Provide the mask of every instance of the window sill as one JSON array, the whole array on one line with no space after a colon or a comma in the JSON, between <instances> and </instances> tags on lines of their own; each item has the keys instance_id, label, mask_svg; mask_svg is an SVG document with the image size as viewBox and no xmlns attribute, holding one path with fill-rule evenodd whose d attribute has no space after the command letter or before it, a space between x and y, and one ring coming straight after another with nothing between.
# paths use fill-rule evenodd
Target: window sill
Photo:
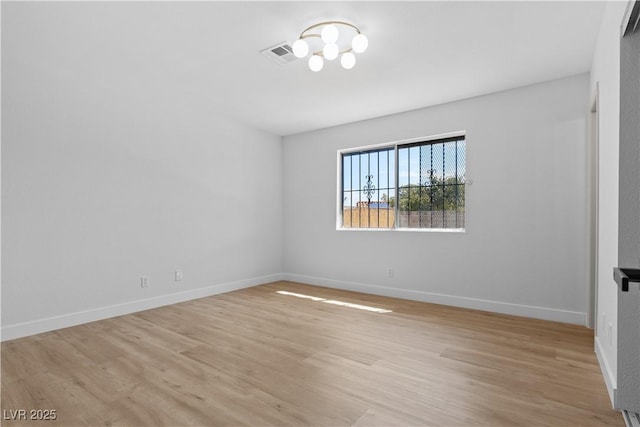
<instances>
[{"instance_id":1,"label":"window sill","mask_svg":"<svg viewBox=\"0 0 640 427\"><path fill-rule=\"evenodd\" d=\"M467 229L460 228L454 229L432 228L388 228L343 228L337 227L335 231L344 232L349 232L353 231L358 232L406 232L429 233L465 233Z\"/></svg>"}]
</instances>

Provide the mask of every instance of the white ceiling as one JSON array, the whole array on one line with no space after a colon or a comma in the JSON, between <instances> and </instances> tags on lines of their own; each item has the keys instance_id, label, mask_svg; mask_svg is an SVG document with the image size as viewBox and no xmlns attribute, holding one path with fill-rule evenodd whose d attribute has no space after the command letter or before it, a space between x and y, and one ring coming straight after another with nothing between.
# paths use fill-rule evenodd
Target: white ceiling
<instances>
[{"instance_id":1,"label":"white ceiling","mask_svg":"<svg viewBox=\"0 0 640 427\"><path fill-rule=\"evenodd\" d=\"M3 45L16 29L16 37L22 37L23 54L60 67L70 67L106 85L118 85L148 100L159 98L199 111L222 114L279 135L287 135L429 106L589 71L605 3L598 2L206 2L184 3L156 2L113 3L3 3ZM293 41L304 28L320 20L346 20L359 26L369 39L369 50L358 56L354 70L343 70L337 62L327 63L320 73L312 73L303 59L280 67L259 54L260 50L284 40Z\"/></svg>"}]
</instances>

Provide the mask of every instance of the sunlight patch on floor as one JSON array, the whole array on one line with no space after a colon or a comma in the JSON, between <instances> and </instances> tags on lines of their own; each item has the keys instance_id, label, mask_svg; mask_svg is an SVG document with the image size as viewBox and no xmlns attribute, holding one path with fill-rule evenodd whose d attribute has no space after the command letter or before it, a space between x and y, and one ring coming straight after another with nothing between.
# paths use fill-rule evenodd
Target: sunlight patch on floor
<instances>
[{"instance_id":1,"label":"sunlight patch on floor","mask_svg":"<svg viewBox=\"0 0 640 427\"><path fill-rule=\"evenodd\" d=\"M341 301L333 300L328 300L323 298L285 291L276 291L276 293L283 295L292 296L305 299L309 299L314 301L318 301L329 304L341 306L363 310L372 312L381 313L388 313L393 311L364 305L350 303Z\"/></svg>"}]
</instances>

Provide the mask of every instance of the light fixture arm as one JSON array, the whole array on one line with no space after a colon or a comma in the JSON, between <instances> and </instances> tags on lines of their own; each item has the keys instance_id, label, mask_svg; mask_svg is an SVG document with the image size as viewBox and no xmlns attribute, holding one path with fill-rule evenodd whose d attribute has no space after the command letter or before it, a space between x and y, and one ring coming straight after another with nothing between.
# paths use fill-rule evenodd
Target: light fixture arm
<instances>
[{"instance_id":1,"label":"light fixture arm","mask_svg":"<svg viewBox=\"0 0 640 427\"><path fill-rule=\"evenodd\" d=\"M312 25L303 30L300 34L299 38L302 39L309 37L321 37L321 34L305 34L311 30L320 27L333 24L344 25L353 28L358 34L362 34L361 33L360 29L356 26L350 23L342 21L325 21Z\"/></svg>"},{"instance_id":2,"label":"light fixture arm","mask_svg":"<svg viewBox=\"0 0 640 427\"><path fill-rule=\"evenodd\" d=\"M339 52L339 55L341 55L345 53L352 52L354 48L350 47L346 49ZM311 53L314 55L316 55L324 57L324 52L321 50L317 51ZM314 37L312 36L307 36L310 37Z\"/></svg>"},{"instance_id":3,"label":"light fixture arm","mask_svg":"<svg viewBox=\"0 0 640 427\"><path fill-rule=\"evenodd\" d=\"M350 23L342 21L322 21L324 22L317 23L308 27L301 32L299 39L312 38L314 37L321 38L321 34L317 33L307 34L306 33L316 28L334 24L343 25L354 29L357 34L361 34L360 29L356 26ZM343 50L339 52L339 55L353 51L352 46L347 49ZM322 56L324 57L324 53L320 50L312 53L312 54Z\"/></svg>"}]
</instances>

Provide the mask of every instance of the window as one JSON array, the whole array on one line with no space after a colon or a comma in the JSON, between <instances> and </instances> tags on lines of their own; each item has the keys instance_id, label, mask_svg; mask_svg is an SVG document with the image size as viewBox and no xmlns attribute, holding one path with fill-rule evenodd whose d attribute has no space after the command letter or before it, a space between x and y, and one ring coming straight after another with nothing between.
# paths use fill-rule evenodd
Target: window
<instances>
[{"instance_id":1,"label":"window","mask_svg":"<svg viewBox=\"0 0 640 427\"><path fill-rule=\"evenodd\" d=\"M464 135L442 139L393 144L372 149L340 151L341 206L339 223L343 229L364 228L405 229L465 229L465 153L466 143Z\"/></svg>"}]
</instances>

